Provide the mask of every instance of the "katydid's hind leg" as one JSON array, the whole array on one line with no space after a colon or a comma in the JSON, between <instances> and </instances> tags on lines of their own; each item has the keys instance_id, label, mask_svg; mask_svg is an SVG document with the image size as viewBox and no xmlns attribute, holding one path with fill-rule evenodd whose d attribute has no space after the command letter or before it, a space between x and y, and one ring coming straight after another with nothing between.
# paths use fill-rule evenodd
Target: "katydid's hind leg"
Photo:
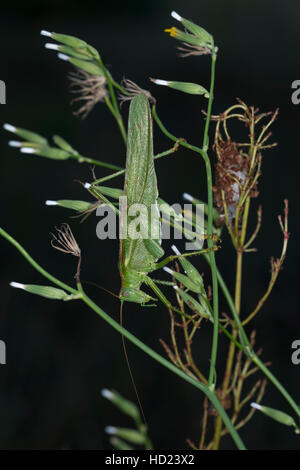
<instances>
[{"instance_id":1,"label":"katydid's hind leg","mask_svg":"<svg viewBox=\"0 0 300 470\"><path fill-rule=\"evenodd\" d=\"M158 298L167 308L168 309L170 309L175 312L188 319L192 319L193 318L189 315L183 312L177 308L172 305L171 303L165 296L156 284L154 280L147 276L144 281L147 286L151 288Z\"/></svg>"},{"instance_id":2,"label":"katydid's hind leg","mask_svg":"<svg viewBox=\"0 0 300 470\"><path fill-rule=\"evenodd\" d=\"M164 251L158 241L154 239L148 238L146 239L144 239L144 244L149 253L156 259L160 259L164 254Z\"/></svg>"},{"instance_id":3,"label":"katydid's hind leg","mask_svg":"<svg viewBox=\"0 0 300 470\"><path fill-rule=\"evenodd\" d=\"M173 287L175 284L174 282L170 281L161 280L157 279L152 279L155 283L156 284L160 285L164 285Z\"/></svg>"},{"instance_id":4,"label":"katydid's hind leg","mask_svg":"<svg viewBox=\"0 0 300 470\"><path fill-rule=\"evenodd\" d=\"M96 179L94 172L93 174L93 184L96 185L107 181L115 178L125 173L125 170L123 169L120 170L115 172L101 178L100 179Z\"/></svg>"},{"instance_id":5,"label":"katydid's hind leg","mask_svg":"<svg viewBox=\"0 0 300 470\"><path fill-rule=\"evenodd\" d=\"M199 255L213 251L215 251L219 248L214 245L213 247L195 251L188 252L183 254L178 254L169 256L164 259L158 263L155 264L154 269L154 270L159 269L165 266L172 261L182 258Z\"/></svg>"}]
</instances>

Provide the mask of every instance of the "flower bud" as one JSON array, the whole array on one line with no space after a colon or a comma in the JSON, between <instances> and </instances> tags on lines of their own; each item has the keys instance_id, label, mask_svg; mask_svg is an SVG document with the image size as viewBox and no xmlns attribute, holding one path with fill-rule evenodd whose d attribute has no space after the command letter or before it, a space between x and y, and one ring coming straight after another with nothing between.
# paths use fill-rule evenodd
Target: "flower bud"
<instances>
[{"instance_id":1,"label":"flower bud","mask_svg":"<svg viewBox=\"0 0 300 470\"><path fill-rule=\"evenodd\" d=\"M49 286L35 285L27 284L23 284L15 282L11 282L10 285L12 287L19 288L24 290L30 293L38 295L49 299L62 300L66 300L70 296L66 292L61 289L56 288Z\"/></svg>"},{"instance_id":2,"label":"flower bud","mask_svg":"<svg viewBox=\"0 0 300 470\"><path fill-rule=\"evenodd\" d=\"M210 312L209 312L196 300L186 292L176 286L174 286L175 289L178 293L184 302L192 311L196 312L201 316L210 320L213 321L213 318Z\"/></svg>"},{"instance_id":3,"label":"flower bud","mask_svg":"<svg viewBox=\"0 0 300 470\"><path fill-rule=\"evenodd\" d=\"M15 134L29 142L39 144L47 145L48 143L47 139L46 139L38 134L25 129L13 126L9 124L4 124L4 129Z\"/></svg>"},{"instance_id":4,"label":"flower bud","mask_svg":"<svg viewBox=\"0 0 300 470\"><path fill-rule=\"evenodd\" d=\"M179 15L174 11L172 11L171 16L178 21L181 22L184 27L197 38L198 38L203 45L208 44L212 45L213 40L211 34L206 31L206 30L194 23L184 18Z\"/></svg>"},{"instance_id":5,"label":"flower bud","mask_svg":"<svg viewBox=\"0 0 300 470\"><path fill-rule=\"evenodd\" d=\"M59 53L58 56L61 59L67 61L71 63L78 68L83 70L91 75L95 75L100 76L98 75L103 75L103 72L100 66L96 63L92 61L77 59L69 56L65 54Z\"/></svg>"},{"instance_id":6,"label":"flower bud","mask_svg":"<svg viewBox=\"0 0 300 470\"><path fill-rule=\"evenodd\" d=\"M205 314L208 316L212 316L212 313L210 309L210 305L208 300L207 297L206 292L203 293L205 294L198 294L198 298L199 300L204 313Z\"/></svg>"},{"instance_id":7,"label":"flower bud","mask_svg":"<svg viewBox=\"0 0 300 470\"><path fill-rule=\"evenodd\" d=\"M196 284L200 286L204 292L204 288L203 281L202 277L198 271L186 257L179 257L178 260L188 277ZM181 253L179 251L175 245L172 245L172 249L176 255L180 256Z\"/></svg>"},{"instance_id":8,"label":"flower bud","mask_svg":"<svg viewBox=\"0 0 300 470\"><path fill-rule=\"evenodd\" d=\"M293 418L289 415L279 410L261 405L255 402L251 403L251 407L256 409L260 411L276 421L287 426L292 426L298 429L298 428Z\"/></svg>"},{"instance_id":9,"label":"flower bud","mask_svg":"<svg viewBox=\"0 0 300 470\"><path fill-rule=\"evenodd\" d=\"M26 147L22 147L21 150L22 153L34 153L34 154L48 158L59 160L64 160L69 158L70 157L70 153L63 150L47 146L43 146L39 147L40 146L33 148Z\"/></svg>"},{"instance_id":10,"label":"flower bud","mask_svg":"<svg viewBox=\"0 0 300 470\"><path fill-rule=\"evenodd\" d=\"M209 98L209 93L205 88L200 85L188 82L167 81L165 80L155 79L151 79L151 81L158 85L167 86L176 90L178 90L189 94L204 95L204 97Z\"/></svg>"},{"instance_id":11,"label":"flower bud","mask_svg":"<svg viewBox=\"0 0 300 470\"><path fill-rule=\"evenodd\" d=\"M58 200L56 201L48 200L44 203L48 206L58 206L77 211L79 212L83 212L89 210L93 205L93 203L85 202L87 201L73 200Z\"/></svg>"},{"instance_id":12,"label":"flower bud","mask_svg":"<svg viewBox=\"0 0 300 470\"><path fill-rule=\"evenodd\" d=\"M134 448L132 447L124 441L123 440L116 437L112 437L109 442L115 449L120 450L134 450Z\"/></svg>"},{"instance_id":13,"label":"flower bud","mask_svg":"<svg viewBox=\"0 0 300 470\"><path fill-rule=\"evenodd\" d=\"M45 46L46 49L58 51L66 55L72 56L75 58L86 60L89 60L94 58L92 54L89 53L87 49L80 49L76 48L76 49L71 47L57 44L50 43L46 43Z\"/></svg>"},{"instance_id":14,"label":"flower bud","mask_svg":"<svg viewBox=\"0 0 300 470\"><path fill-rule=\"evenodd\" d=\"M118 198L124 195L124 191L120 189L103 186L96 186L94 187L100 191L103 195L114 198L115 199L120 199Z\"/></svg>"},{"instance_id":15,"label":"flower bud","mask_svg":"<svg viewBox=\"0 0 300 470\"><path fill-rule=\"evenodd\" d=\"M72 148L72 147L66 140L61 137L57 135L53 135L53 140L57 146L64 150L73 154L78 154L78 152Z\"/></svg>"},{"instance_id":16,"label":"flower bud","mask_svg":"<svg viewBox=\"0 0 300 470\"><path fill-rule=\"evenodd\" d=\"M140 413L138 408L135 404L124 398L118 393L116 391L112 391L107 389L103 389L101 392L102 396L106 398L110 401L124 413L129 416L136 421L140 421Z\"/></svg>"},{"instance_id":17,"label":"flower bud","mask_svg":"<svg viewBox=\"0 0 300 470\"><path fill-rule=\"evenodd\" d=\"M40 34L44 36L50 37L55 40L65 45L77 48L85 48L89 45L86 42L73 36L62 34L51 32L47 32L49 31L42 30Z\"/></svg>"},{"instance_id":18,"label":"flower bud","mask_svg":"<svg viewBox=\"0 0 300 470\"><path fill-rule=\"evenodd\" d=\"M199 285L195 284L189 277L184 275L184 274L174 271L167 267L164 267L163 270L171 275L179 282L184 285L187 289L192 291L192 292L200 294L201 293L201 289Z\"/></svg>"},{"instance_id":19,"label":"flower bud","mask_svg":"<svg viewBox=\"0 0 300 470\"><path fill-rule=\"evenodd\" d=\"M126 440L131 443L136 444L144 444L145 440L145 438L143 434L142 434L138 431L128 428L119 428L111 426L107 426L105 429L105 432L112 435L119 437Z\"/></svg>"}]
</instances>

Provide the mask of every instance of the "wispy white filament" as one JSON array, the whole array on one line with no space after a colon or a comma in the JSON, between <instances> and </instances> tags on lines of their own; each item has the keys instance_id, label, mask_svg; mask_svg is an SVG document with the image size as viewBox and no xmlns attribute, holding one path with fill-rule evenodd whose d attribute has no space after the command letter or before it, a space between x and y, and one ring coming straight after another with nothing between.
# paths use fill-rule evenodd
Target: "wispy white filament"
<instances>
[{"instance_id":1,"label":"wispy white filament","mask_svg":"<svg viewBox=\"0 0 300 470\"><path fill-rule=\"evenodd\" d=\"M193 196L192 196L188 193L183 193L182 197L184 197L182 198L190 202L193 202L194 199Z\"/></svg>"},{"instance_id":2,"label":"wispy white filament","mask_svg":"<svg viewBox=\"0 0 300 470\"><path fill-rule=\"evenodd\" d=\"M251 407L256 409L258 410L262 410L262 406L257 403L253 402L251 403Z\"/></svg>"},{"instance_id":3,"label":"wispy white filament","mask_svg":"<svg viewBox=\"0 0 300 470\"><path fill-rule=\"evenodd\" d=\"M113 399L114 395L111 391L105 388L101 390L101 393L103 397L108 399L111 400Z\"/></svg>"},{"instance_id":4,"label":"wispy white filament","mask_svg":"<svg viewBox=\"0 0 300 470\"><path fill-rule=\"evenodd\" d=\"M65 54L61 53L58 53L58 58L60 58L62 60L67 61L69 60L69 56Z\"/></svg>"},{"instance_id":5,"label":"wispy white filament","mask_svg":"<svg viewBox=\"0 0 300 470\"><path fill-rule=\"evenodd\" d=\"M59 50L59 45L52 43L46 43L45 46L46 49L57 50Z\"/></svg>"},{"instance_id":6,"label":"wispy white filament","mask_svg":"<svg viewBox=\"0 0 300 470\"><path fill-rule=\"evenodd\" d=\"M45 203L47 206L53 206L58 205L56 201L52 200L46 200Z\"/></svg>"},{"instance_id":7,"label":"wispy white filament","mask_svg":"<svg viewBox=\"0 0 300 470\"><path fill-rule=\"evenodd\" d=\"M182 20L182 18L177 12L173 11L172 10L171 15L172 17L176 20L181 22Z\"/></svg>"},{"instance_id":8,"label":"wispy white filament","mask_svg":"<svg viewBox=\"0 0 300 470\"><path fill-rule=\"evenodd\" d=\"M173 273L173 271L169 268L167 267L163 267L163 270L168 273L172 275Z\"/></svg>"},{"instance_id":9,"label":"wispy white filament","mask_svg":"<svg viewBox=\"0 0 300 470\"><path fill-rule=\"evenodd\" d=\"M175 254L179 256L181 253L180 252L175 245L172 245L171 248Z\"/></svg>"},{"instance_id":10,"label":"wispy white filament","mask_svg":"<svg viewBox=\"0 0 300 470\"><path fill-rule=\"evenodd\" d=\"M35 148L27 147L23 147L19 150L23 153L31 154L36 152L36 149Z\"/></svg>"},{"instance_id":11,"label":"wispy white filament","mask_svg":"<svg viewBox=\"0 0 300 470\"><path fill-rule=\"evenodd\" d=\"M8 142L8 145L12 147L20 147L22 146L22 142L18 141L16 141L12 140Z\"/></svg>"},{"instance_id":12,"label":"wispy white filament","mask_svg":"<svg viewBox=\"0 0 300 470\"><path fill-rule=\"evenodd\" d=\"M153 82L158 85L168 86L169 82L165 80L157 79L152 79Z\"/></svg>"},{"instance_id":13,"label":"wispy white filament","mask_svg":"<svg viewBox=\"0 0 300 470\"><path fill-rule=\"evenodd\" d=\"M26 286L24 284L12 281L9 285L12 287L17 288L23 289L24 289L24 291Z\"/></svg>"},{"instance_id":14,"label":"wispy white filament","mask_svg":"<svg viewBox=\"0 0 300 470\"><path fill-rule=\"evenodd\" d=\"M104 431L108 434L112 434L112 435L116 434L117 430L117 428L112 426L106 426L104 429Z\"/></svg>"},{"instance_id":15,"label":"wispy white filament","mask_svg":"<svg viewBox=\"0 0 300 470\"><path fill-rule=\"evenodd\" d=\"M41 35L49 37L52 37L52 33L48 31L44 30L41 30L40 33Z\"/></svg>"},{"instance_id":16,"label":"wispy white filament","mask_svg":"<svg viewBox=\"0 0 300 470\"><path fill-rule=\"evenodd\" d=\"M16 130L16 127L7 123L6 122L3 126L4 129L10 132L16 132L17 128Z\"/></svg>"}]
</instances>

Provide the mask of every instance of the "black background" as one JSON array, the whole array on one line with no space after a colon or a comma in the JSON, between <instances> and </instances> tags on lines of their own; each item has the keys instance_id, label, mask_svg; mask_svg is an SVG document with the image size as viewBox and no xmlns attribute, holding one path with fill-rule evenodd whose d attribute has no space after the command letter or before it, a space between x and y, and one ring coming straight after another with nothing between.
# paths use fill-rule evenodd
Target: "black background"
<instances>
[{"instance_id":1,"label":"black background","mask_svg":"<svg viewBox=\"0 0 300 470\"><path fill-rule=\"evenodd\" d=\"M299 78L298 44L299 40L299 3L272 0L187 2L174 1L80 2L64 3L53 1L28 1L21 6L1 6L1 78L7 85L7 104L1 106L1 121L30 129L50 138L55 132L61 135L83 154L124 166L125 154L121 138L113 119L104 105L99 105L84 122L72 115L67 76L71 67L56 58L55 51L45 51L39 31L43 29L75 35L95 46L117 81L125 75L151 91L158 100L158 110L168 129L196 144L201 142L203 123L200 111L204 104L204 100L150 84L148 77L197 82L209 86L209 61L208 57L179 59L176 54L176 42L163 33L163 29L174 24L169 12L174 9L212 32L219 47L214 113L222 112L239 97L265 111L280 107L280 115L272 130L279 147L265 154L259 199L253 201L253 213L259 202L263 204L263 227L256 244L259 253L246 255L244 273L243 312L249 313L266 288L269 274L269 258L281 252L281 236L276 216L282 211L284 197L290 200L290 244L286 264L273 294L255 321L258 345L263 347L263 359L272 361L272 370L298 401L300 368L291 364L291 342L299 338L298 281L299 248L296 237L299 224L297 210L298 192L300 108L291 103L291 82ZM79 302L62 303L31 296L8 286L11 281L43 283L42 279L5 240L1 240L1 293L0 338L7 343L7 365L0 367L0 448L5 449L110 449L103 430L106 425L129 425L128 421L99 395L102 387L110 387L134 399L119 336L93 312ZM60 222L69 221L83 251L82 279L95 281L115 292L119 291L118 241L98 241L95 235L96 217L92 216L83 224L69 217L69 212L59 208L45 207L44 200L64 198L85 199L86 195L75 180L91 181L90 167L72 161L60 162L19 154L18 150L7 147L7 142L12 136L2 130L0 134L1 174L1 225L21 242L41 265L61 279L72 282L75 259L53 251L49 243L49 232ZM186 436L198 440L202 398L196 390L166 371L132 346L128 345L133 370L156 449L187 449ZM184 190L205 199L205 169L201 159L181 148L175 156L159 161L156 166L161 197L171 202L180 201ZM257 414L241 434L249 449L298 449L299 441L292 431ZM168 339L168 312L163 308L143 309L130 305L125 308L125 321L127 328L162 353L158 338ZM216 260L232 290L235 266L234 253L226 236ZM210 329L203 327L194 353L205 373L209 365L207 361L211 338ZM116 299L90 286L87 291L103 309L117 319L119 304ZM270 384L263 403L288 411L285 402ZM155 128L155 152L168 148L170 142ZM222 362L227 346L221 341L218 371L222 371ZM229 450L235 447L228 437L221 445ZM170 253L170 245L164 242L165 253ZM127 105L122 111L127 120ZM100 169L97 173L99 177L106 174Z\"/></svg>"}]
</instances>

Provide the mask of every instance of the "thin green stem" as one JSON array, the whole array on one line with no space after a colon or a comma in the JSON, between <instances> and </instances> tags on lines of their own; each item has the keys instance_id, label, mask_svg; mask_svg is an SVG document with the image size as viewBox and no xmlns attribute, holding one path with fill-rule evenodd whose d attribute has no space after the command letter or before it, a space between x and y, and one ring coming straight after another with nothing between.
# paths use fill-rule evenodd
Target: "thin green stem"
<instances>
[{"instance_id":1,"label":"thin green stem","mask_svg":"<svg viewBox=\"0 0 300 470\"><path fill-rule=\"evenodd\" d=\"M175 374L202 391L208 398L221 416L225 425L229 431L236 445L239 450L246 450L245 446L239 435L233 426L227 414L221 405L218 399L212 391L208 387L189 376L169 361L150 348L136 337L125 329L98 306L85 294L80 284L78 284L78 290L82 296L82 300L103 319L116 330L148 355Z\"/></svg>"},{"instance_id":2,"label":"thin green stem","mask_svg":"<svg viewBox=\"0 0 300 470\"><path fill-rule=\"evenodd\" d=\"M98 60L99 64L103 72L106 79L109 90L110 95L112 102L112 110L109 106L109 108L115 118L120 129L121 134L123 138L125 145L127 144L127 134L124 125L121 113L120 112L117 100L115 93L112 79L110 75L106 69L100 56L99 55Z\"/></svg>"},{"instance_id":3,"label":"thin green stem","mask_svg":"<svg viewBox=\"0 0 300 470\"><path fill-rule=\"evenodd\" d=\"M76 153L70 155L70 158L77 160L80 163L86 163L102 167L113 170L119 172L116 174L110 175L105 178L110 179L114 177L125 173L125 169L119 166L115 165L109 163L83 156L83 155ZM174 145L172 148L160 153L156 154L154 157L155 160L171 154L176 150ZM179 141L178 144L179 146Z\"/></svg>"},{"instance_id":4,"label":"thin green stem","mask_svg":"<svg viewBox=\"0 0 300 470\"><path fill-rule=\"evenodd\" d=\"M216 54L213 44L213 51L211 61L211 76L210 89L204 133L202 150L206 168L207 182L208 206L208 212L207 233L210 237L213 233L213 202L212 179L211 163L207 154L208 144L208 136L209 126L212 108L214 90ZM211 352L210 365L208 384L209 386L213 387L215 386L214 382L217 356L218 340L219 303L218 294L218 283L216 269L215 255L213 251L209 254L212 277L213 303L213 312L214 318L213 335ZM208 238L208 247L212 247L213 243L212 239Z\"/></svg>"},{"instance_id":5,"label":"thin green stem","mask_svg":"<svg viewBox=\"0 0 300 470\"><path fill-rule=\"evenodd\" d=\"M66 284L62 282L53 276L40 266L29 254L20 244L3 229L0 226L0 235L10 242L13 246L14 245L17 249L32 266L40 273L46 278L63 289L73 294L77 294L78 292L77 291Z\"/></svg>"},{"instance_id":6,"label":"thin green stem","mask_svg":"<svg viewBox=\"0 0 300 470\"><path fill-rule=\"evenodd\" d=\"M208 104L202 149L196 146L190 144L184 140L176 137L169 132L162 123L157 114L155 105L152 106L152 113L154 119L161 130L170 140L177 141L179 145L201 154L204 160L206 168L207 180L208 206L208 223L207 234L212 236L213 230L213 203L212 180L212 174L210 161L207 154L208 142L208 135L209 125L212 107L214 89L216 56L213 52L211 66L211 73L210 94ZM217 355L218 339L218 321L219 317L218 296L218 283L217 279L215 257L214 252L209 253L212 276L213 296L214 321L212 347L210 363L209 382L209 386L214 387L215 368ZM212 247L213 243L212 239L208 239L208 246Z\"/></svg>"},{"instance_id":7,"label":"thin green stem","mask_svg":"<svg viewBox=\"0 0 300 470\"><path fill-rule=\"evenodd\" d=\"M278 390L287 401L300 419L300 408L287 391L282 385L270 371L263 363L253 351L250 344L236 311L234 303L231 295L220 272L217 269L218 281L220 286L226 299L240 334L247 346L243 349L245 354L251 357L253 361L259 368L268 378ZM204 255L208 262L208 255Z\"/></svg>"},{"instance_id":8,"label":"thin green stem","mask_svg":"<svg viewBox=\"0 0 300 470\"><path fill-rule=\"evenodd\" d=\"M99 166L116 171L122 170L122 168L118 166L104 162L97 160L91 158L85 157L79 154L71 154L70 157L76 160L80 163L87 163L93 165Z\"/></svg>"},{"instance_id":9,"label":"thin green stem","mask_svg":"<svg viewBox=\"0 0 300 470\"><path fill-rule=\"evenodd\" d=\"M220 272L217 267L216 273L217 271L217 274L218 282L225 297L232 314L234 320L239 332L240 339L244 349L244 352L248 352L245 348L251 349L250 343L243 327L240 319L236 311L234 303L232 297ZM208 255L209 254L204 254L204 257L209 264L210 264L210 259Z\"/></svg>"},{"instance_id":10,"label":"thin green stem","mask_svg":"<svg viewBox=\"0 0 300 470\"><path fill-rule=\"evenodd\" d=\"M239 435L232 425L232 424L227 414L214 394L210 389L196 380L190 377L181 370L154 351L125 329L107 314L88 297L83 290L80 283L77 284L78 291L65 284L53 276L40 266L27 252L19 243L4 230L0 227L0 235L6 239L14 246L15 246L18 250L33 267L46 278L60 287L74 294L81 294L81 299L103 319L117 331L155 360L174 373L206 394L209 399L221 416L225 425L230 433L239 450L244 450L246 449Z\"/></svg>"}]
</instances>

